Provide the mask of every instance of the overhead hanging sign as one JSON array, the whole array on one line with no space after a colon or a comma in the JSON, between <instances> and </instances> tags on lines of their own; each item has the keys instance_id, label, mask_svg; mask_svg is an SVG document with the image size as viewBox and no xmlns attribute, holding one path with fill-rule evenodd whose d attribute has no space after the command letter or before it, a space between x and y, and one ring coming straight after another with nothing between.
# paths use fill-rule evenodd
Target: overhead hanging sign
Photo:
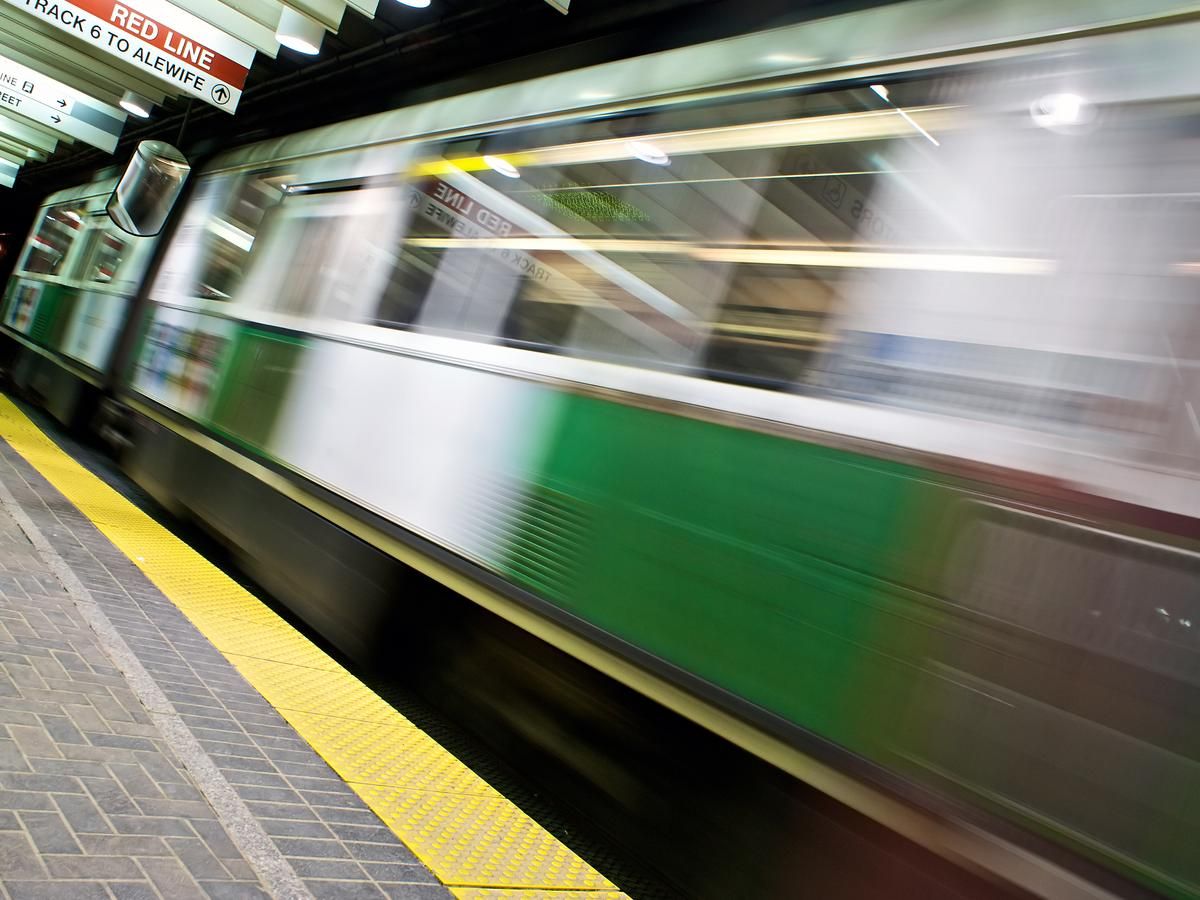
<instances>
[{"instance_id":1,"label":"overhead hanging sign","mask_svg":"<svg viewBox=\"0 0 1200 900\"><path fill-rule=\"evenodd\" d=\"M2 0L111 55L173 85L176 89L231 113L235 110L255 54L253 48L186 11L163 0L135 0L133 4L107 0Z\"/></svg>"},{"instance_id":2,"label":"overhead hanging sign","mask_svg":"<svg viewBox=\"0 0 1200 900\"><path fill-rule=\"evenodd\" d=\"M0 137L16 141L45 154L53 153L57 147L59 137L55 135L47 135L43 130L35 128L20 121L14 116L0 114Z\"/></svg>"},{"instance_id":3,"label":"overhead hanging sign","mask_svg":"<svg viewBox=\"0 0 1200 900\"><path fill-rule=\"evenodd\" d=\"M124 115L119 118L110 114L105 105L67 85L13 60L0 56L0 111L14 113L39 123L63 134L82 140L107 152L114 152L124 124Z\"/></svg>"}]
</instances>

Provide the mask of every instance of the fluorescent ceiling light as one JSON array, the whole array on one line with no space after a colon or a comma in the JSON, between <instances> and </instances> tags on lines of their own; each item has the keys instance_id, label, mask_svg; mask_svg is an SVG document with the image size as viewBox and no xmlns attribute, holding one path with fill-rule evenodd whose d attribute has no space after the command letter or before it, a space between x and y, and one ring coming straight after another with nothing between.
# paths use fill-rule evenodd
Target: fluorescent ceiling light
<instances>
[{"instance_id":1,"label":"fluorescent ceiling light","mask_svg":"<svg viewBox=\"0 0 1200 900\"><path fill-rule=\"evenodd\" d=\"M627 145L632 155L643 161L655 165L664 166L670 163L670 158L663 150L652 144L640 141L631 141Z\"/></svg>"},{"instance_id":2,"label":"fluorescent ceiling light","mask_svg":"<svg viewBox=\"0 0 1200 900\"><path fill-rule=\"evenodd\" d=\"M401 4L415 8L426 8L430 6L432 0L398 0Z\"/></svg>"},{"instance_id":3,"label":"fluorescent ceiling light","mask_svg":"<svg viewBox=\"0 0 1200 900\"><path fill-rule=\"evenodd\" d=\"M760 123L645 135L642 143L648 143L669 157L753 149L757 150L838 142L865 141L902 136L915 127L926 134L925 127L947 131L962 124L960 108L948 106L916 107L909 113L889 105L887 109L809 117ZM631 156L627 138L607 138L599 140L521 150L519 157L523 166L558 166L624 160ZM493 166L494 157L469 156L447 159L439 158L422 161L414 166L413 175L440 175L456 172L475 172ZM513 164L500 160L514 170Z\"/></svg>"},{"instance_id":4,"label":"fluorescent ceiling light","mask_svg":"<svg viewBox=\"0 0 1200 900\"><path fill-rule=\"evenodd\" d=\"M840 142L872 140L903 135L912 125L897 121L896 108L808 117L747 125L731 126L647 135L642 142L650 144L668 156L715 153L747 149L759 149ZM594 141L559 145L522 151L522 158L535 165L558 165L615 160L629 157L628 141L619 137ZM952 107L913 108L912 113L924 124L941 129L954 127L958 120L958 111ZM469 167L469 160L454 160L456 164Z\"/></svg>"},{"instance_id":5,"label":"fluorescent ceiling light","mask_svg":"<svg viewBox=\"0 0 1200 900\"><path fill-rule=\"evenodd\" d=\"M1051 129L1073 126L1083 124L1090 119L1092 111L1090 106L1080 95L1072 93L1057 93L1044 96L1033 104L1030 109L1031 116L1036 125Z\"/></svg>"},{"instance_id":6,"label":"fluorescent ceiling light","mask_svg":"<svg viewBox=\"0 0 1200 900\"><path fill-rule=\"evenodd\" d=\"M510 162L500 157L485 155L482 160L487 166L500 174L510 178L519 178L520 174L517 168Z\"/></svg>"},{"instance_id":7,"label":"fluorescent ceiling light","mask_svg":"<svg viewBox=\"0 0 1200 900\"><path fill-rule=\"evenodd\" d=\"M322 25L316 21L288 6L283 6L275 36L277 41L283 46L306 55L314 55L319 53L325 31Z\"/></svg>"},{"instance_id":8,"label":"fluorescent ceiling light","mask_svg":"<svg viewBox=\"0 0 1200 900\"><path fill-rule=\"evenodd\" d=\"M126 90L123 95L119 103L122 109L134 116L141 118L149 118L153 105L150 101L135 92L131 90Z\"/></svg>"},{"instance_id":9,"label":"fluorescent ceiling light","mask_svg":"<svg viewBox=\"0 0 1200 900\"><path fill-rule=\"evenodd\" d=\"M786 53L773 53L763 57L766 62L774 64L786 65L815 64L821 60L817 57Z\"/></svg>"},{"instance_id":10,"label":"fluorescent ceiling light","mask_svg":"<svg viewBox=\"0 0 1200 900\"><path fill-rule=\"evenodd\" d=\"M412 245L437 248L468 247L475 249L508 249L513 250L576 253L590 251L608 254L626 253L683 256L706 262L850 269L880 269L1014 275L1045 275L1055 272L1055 261L1047 259L998 255L817 249L802 247L709 246L689 241L602 239L582 239L571 237L532 236L468 238L448 237L408 239Z\"/></svg>"}]
</instances>

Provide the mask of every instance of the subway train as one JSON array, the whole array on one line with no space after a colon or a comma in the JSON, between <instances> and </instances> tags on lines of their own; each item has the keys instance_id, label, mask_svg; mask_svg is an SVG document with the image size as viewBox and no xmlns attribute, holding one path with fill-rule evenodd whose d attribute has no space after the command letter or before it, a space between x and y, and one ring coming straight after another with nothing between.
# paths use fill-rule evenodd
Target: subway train
<instances>
[{"instance_id":1,"label":"subway train","mask_svg":"<svg viewBox=\"0 0 1200 900\"><path fill-rule=\"evenodd\" d=\"M939 853L1045 896L1200 895L1200 247L1200 22L1176 4L915 0L464 94L226 152L202 165L161 238L124 235L103 214L111 179L57 192L42 206L4 298L10 377L64 421L87 420L122 444L122 467L164 505L222 537L253 576L350 656L374 655L397 606L397 559Z\"/></svg>"}]
</instances>

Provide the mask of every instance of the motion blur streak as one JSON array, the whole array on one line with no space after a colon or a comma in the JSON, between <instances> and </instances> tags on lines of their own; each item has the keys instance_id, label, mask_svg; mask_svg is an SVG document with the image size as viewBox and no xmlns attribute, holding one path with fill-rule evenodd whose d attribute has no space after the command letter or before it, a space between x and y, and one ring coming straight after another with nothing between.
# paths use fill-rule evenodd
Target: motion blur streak
<instances>
[{"instance_id":1,"label":"motion blur streak","mask_svg":"<svg viewBox=\"0 0 1200 900\"><path fill-rule=\"evenodd\" d=\"M889 138L905 135L913 127L932 140L925 128L917 124L914 116L929 127L941 130L955 127L954 109L931 107L904 111L897 108L881 111L867 111L771 122L703 129L674 133L654 133L641 137L642 142L650 143L671 156L707 153L743 149L761 149ZM518 167L595 163L637 158L626 139L612 139L527 149L509 156L510 162ZM491 167L481 156L449 159L451 164L465 171L479 171ZM416 174L439 174L445 171L444 162L434 161L416 167ZM897 122L897 112L903 121Z\"/></svg>"},{"instance_id":2,"label":"motion blur streak","mask_svg":"<svg viewBox=\"0 0 1200 900\"><path fill-rule=\"evenodd\" d=\"M87 185L47 200L8 293L3 326L28 346L102 376L132 412L127 466L141 482L236 545L262 580L349 653L380 652L381 623L398 602L366 565L402 540L440 555L526 612L661 678L718 718L773 740L771 762L794 774L806 758L947 828L909 836L972 849L972 863L1028 891L1200 896L1200 380L1200 23L1196 7L1146 0L1116 3L919 0L454 97L226 153L203 171L135 311L129 312L150 252L93 216L111 185ZM274 484L245 501L226 483L269 467L301 496L335 497L374 549L335 552L349 528L296 542L288 512L269 518ZM786 852L811 836L799 815L749 868L778 874L781 886L752 896L796 896ZM633 819L654 805L608 767L594 768L595 789ZM568 741L532 702L513 727L551 755ZM838 797L875 820L885 814L849 789ZM579 697L580 714L602 731L612 720Z\"/></svg>"},{"instance_id":3,"label":"motion blur streak","mask_svg":"<svg viewBox=\"0 0 1200 900\"><path fill-rule=\"evenodd\" d=\"M409 242L414 246L443 248L536 250L565 252L589 250L605 253L629 253L681 255L704 261L814 267L925 270L957 272L1031 274L1047 274L1053 271L1053 263L1049 261L998 256L801 250L781 248L741 248L704 246L686 242L609 240L587 241L569 238L414 238Z\"/></svg>"}]
</instances>

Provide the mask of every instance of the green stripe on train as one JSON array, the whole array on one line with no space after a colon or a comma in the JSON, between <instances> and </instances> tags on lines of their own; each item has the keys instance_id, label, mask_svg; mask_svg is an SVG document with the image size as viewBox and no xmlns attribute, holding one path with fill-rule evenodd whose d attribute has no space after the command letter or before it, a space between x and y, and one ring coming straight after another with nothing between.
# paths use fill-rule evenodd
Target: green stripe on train
<instances>
[{"instance_id":1,"label":"green stripe on train","mask_svg":"<svg viewBox=\"0 0 1200 900\"><path fill-rule=\"evenodd\" d=\"M885 583L900 574L918 501L920 472L903 466L771 436L582 397L565 396L545 461L514 531L505 565L511 577L600 627L751 702L847 746L864 750L880 715L889 715L889 691L903 666L888 650L896 636L878 639L882 611L896 605Z\"/></svg>"},{"instance_id":2,"label":"green stripe on train","mask_svg":"<svg viewBox=\"0 0 1200 900\"><path fill-rule=\"evenodd\" d=\"M240 445L260 453L268 453L272 433L302 356L309 344L306 338L255 328L241 326L236 332L225 363L219 368L222 373L212 404L211 423L214 428Z\"/></svg>"},{"instance_id":3,"label":"green stripe on train","mask_svg":"<svg viewBox=\"0 0 1200 900\"><path fill-rule=\"evenodd\" d=\"M893 770L1007 815L1174 897L1196 896L1200 865L1189 838L1200 831L1200 812L1181 800L1200 789L1200 766L1143 743L1124 753L1131 739L1054 705L1049 687L1062 682L1059 654L993 624L985 626L939 597L951 552L969 524L969 493L920 468L770 435L565 393L560 395L544 459L531 479L499 565L503 574L585 620L753 704ZM1121 770L1140 761L1161 772L1161 784L1150 785ZM1081 763L1090 753L1105 766L1100 773Z\"/></svg>"}]
</instances>

